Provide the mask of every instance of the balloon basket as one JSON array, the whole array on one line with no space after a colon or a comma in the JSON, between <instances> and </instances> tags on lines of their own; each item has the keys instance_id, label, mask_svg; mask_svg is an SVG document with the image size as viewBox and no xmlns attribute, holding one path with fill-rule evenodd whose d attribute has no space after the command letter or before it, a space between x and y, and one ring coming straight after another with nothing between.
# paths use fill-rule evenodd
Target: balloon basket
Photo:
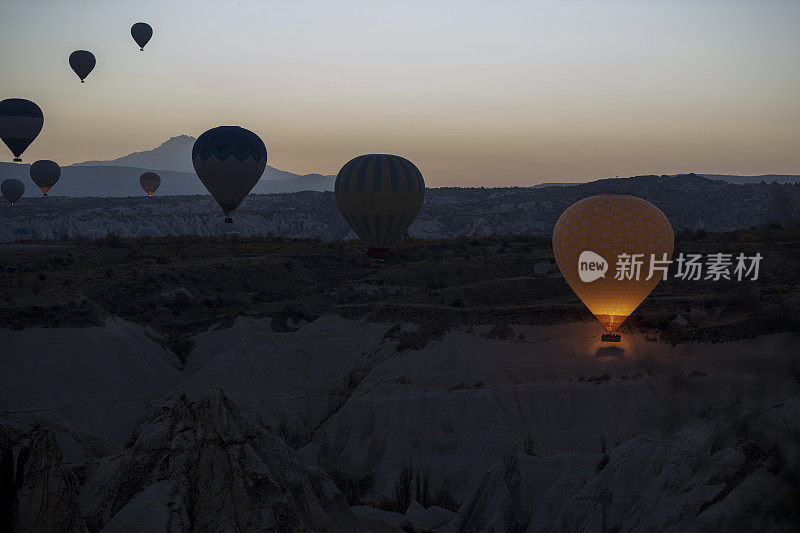
<instances>
[{"instance_id":1,"label":"balloon basket","mask_svg":"<svg viewBox=\"0 0 800 533\"><path fill-rule=\"evenodd\" d=\"M620 342L621 340L621 335L608 332L601 334L601 341L604 342Z\"/></svg>"},{"instance_id":2,"label":"balloon basket","mask_svg":"<svg viewBox=\"0 0 800 533\"><path fill-rule=\"evenodd\" d=\"M374 262L378 262L385 263L385 255L389 252L390 248L379 248L369 247L368 252L373 261Z\"/></svg>"},{"instance_id":3,"label":"balloon basket","mask_svg":"<svg viewBox=\"0 0 800 533\"><path fill-rule=\"evenodd\" d=\"M20 158L14 158L13 161L16 162L22 162L22 159Z\"/></svg>"},{"instance_id":4,"label":"balloon basket","mask_svg":"<svg viewBox=\"0 0 800 533\"><path fill-rule=\"evenodd\" d=\"M233 219L230 217L226 217L224 221L224 223L229 224L233 223Z\"/></svg>"}]
</instances>

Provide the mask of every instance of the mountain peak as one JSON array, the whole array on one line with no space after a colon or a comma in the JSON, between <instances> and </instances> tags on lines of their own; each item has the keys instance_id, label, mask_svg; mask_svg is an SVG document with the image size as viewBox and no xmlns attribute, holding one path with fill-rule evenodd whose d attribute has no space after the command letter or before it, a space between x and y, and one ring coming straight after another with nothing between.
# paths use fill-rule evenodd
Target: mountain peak
<instances>
[{"instance_id":1,"label":"mountain peak","mask_svg":"<svg viewBox=\"0 0 800 533\"><path fill-rule=\"evenodd\" d=\"M131 167L140 171L145 170L159 172L168 171L181 172L195 175L192 160L192 150L196 138L186 134L179 134L168 139L155 148L136 152L112 160L98 161L89 161L78 163L73 166L100 166ZM332 189L333 176L307 175L301 184L291 187L290 190L302 190L311 189L328 190ZM293 173L276 169L268 165L261 179L270 181L291 179L301 177Z\"/></svg>"},{"instance_id":2,"label":"mountain peak","mask_svg":"<svg viewBox=\"0 0 800 533\"><path fill-rule=\"evenodd\" d=\"M160 145L159 148L172 145L178 145L193 144L196 139L189 135L184 134L180 134L180 135L172 137L167 140Z\"/></svg>"}]
</instances>

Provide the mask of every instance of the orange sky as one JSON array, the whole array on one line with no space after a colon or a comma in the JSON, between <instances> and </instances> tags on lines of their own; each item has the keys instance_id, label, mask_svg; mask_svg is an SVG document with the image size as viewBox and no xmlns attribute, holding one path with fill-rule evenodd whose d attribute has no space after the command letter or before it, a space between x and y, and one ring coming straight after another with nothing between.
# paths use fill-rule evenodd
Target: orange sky
<instances>
[{"instance_id":1,"label":"orange sky","mask_svg":"<svg viewBox=\"0 0 800 533\"><path fill-rule=\"evenodd\" d=\"M107 159L156 146L181 132L195 136L218 124L238 124L257 132L268 146L272 166L300 173L335 173L351 156L378 151L403 155L418 164L429 185L527 185L545 181L573 181L606 176L688 171L743 174L800 173L800 31L800 2L679 1L447 2L242 2L221 0L153 2L9 2L0 21L0 97L24 97L36 101L45 112L45 130L24 155L27 161L48 157L64 164L93 159ZM79 47L94 51L99 64L82 86L66 64L68 54ZM141 53L127 31L139 19L152 23L156 35Z\"/></svg>"}]
</instances>

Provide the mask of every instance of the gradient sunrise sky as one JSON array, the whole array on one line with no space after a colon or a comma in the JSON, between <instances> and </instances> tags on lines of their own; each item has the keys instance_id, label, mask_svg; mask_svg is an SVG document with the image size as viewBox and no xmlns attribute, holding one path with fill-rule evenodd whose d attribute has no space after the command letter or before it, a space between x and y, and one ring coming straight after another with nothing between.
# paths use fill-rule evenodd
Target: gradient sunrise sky
<instances>
[{"instance_id":1,"label":"gradient sunrise sky","mask_svg":"<svg viewBox=\"0 0 800 533\"><path fill-rule=\"evenodd\" d=\"M45 130L24 155L27 162L46 157L62 164L115 157L157 146L169 137L184 133L195 136L216 125L237 124L257 132L268 145L270 165L297 173L334 173L351 157L372 152L399 153L417 163L429 185L528 185L546 181L579 181L606 176L689 171L737 174L800 173L800 1L608 0L584 1L281 1L237 0L71 1L3 0L0 27L0 98L19 97L35 100L45 112ZM66 59L75 48L92 50L98 66L82 86L69 68ZM150 22L156 34L142 53L134 43L128 29L136 21ZM1 160L11 161L10 153L2 147Z\"/></svg>"}]
</instances>

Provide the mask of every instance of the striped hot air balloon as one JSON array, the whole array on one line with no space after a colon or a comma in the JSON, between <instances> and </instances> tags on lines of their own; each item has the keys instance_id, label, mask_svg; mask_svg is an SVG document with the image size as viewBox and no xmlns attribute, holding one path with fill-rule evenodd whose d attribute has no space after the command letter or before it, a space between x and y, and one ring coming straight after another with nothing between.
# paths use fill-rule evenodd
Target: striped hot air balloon
<instances>
[{"instance_id":1,"label":"striped hot air balloon","mask_svg":"<svg viewBox=\"0 0 800 533\"><path fill-rule=\"evenodd\" d=\"M654 205L640 198L624 195L603 194L580 200L566 209L556 223L552 238L554 256L561 272L570 286L598 320L604 329L603 340L620 340L615 332L630 314L637 308L663 277L663 271L657 270L650 276L651 259L671 261L674 243L674 232L667 217ZM617 275L616 268L619 254L640 255L642 261L638 278Z\"/></svg>"},{"instance_id":2,"label":"striped hot air balloon","mask_svg":"<svg viewBox=\"0 0 800 533\"><path fill-rule=\"evenodd\" d=\"M255 133L237 126L219 126L205 132L195 141L192 152L192 159L195 170L200 179L220 206L226 216L225 222L229 224L233 220L229 215L236 209L260 179L265 169L267 160L267 151L263 142Z\"/></svg>"},{"instance_id":3,"label":"striped hot air balloon","mask_svg":"<svg viewBox=\"0 0 800 533\"><path fill-rule=\"evenodd\" d=\"M161 180L160 176L153 172L144 172L140 177L140 184L142 188L146 193L148 197L152 196L160 186Z\"/></svg>"},{"instance_id":4,"label":"striped hot air balloon","mask_svg":"<svg viewBox=\"0 0 800 533\"><path fill-rule=\"evenodd\" d=\"M0 137L15 156L14 161L21 162L21 155L35 139L42 129L44 117L41 109L35 103L25 99L12 98L0 101Z\"/></svg>"},{"instance_id":5,"label":"striped hot air balloon","mask_svg":"<svg viewBox=\"0 0 800 533\"><path fill-rule=\"evenodd\" d=\"M388 251L415 219L423 203L425 195L425 185L423 177L415 165L403 157L385 154L360 155L346 163L338 173L335 184L335 196L338 207L342 215L356 233L368 246L370 256L376 260L382 260Z\"/></svg>"}]
</instances>

